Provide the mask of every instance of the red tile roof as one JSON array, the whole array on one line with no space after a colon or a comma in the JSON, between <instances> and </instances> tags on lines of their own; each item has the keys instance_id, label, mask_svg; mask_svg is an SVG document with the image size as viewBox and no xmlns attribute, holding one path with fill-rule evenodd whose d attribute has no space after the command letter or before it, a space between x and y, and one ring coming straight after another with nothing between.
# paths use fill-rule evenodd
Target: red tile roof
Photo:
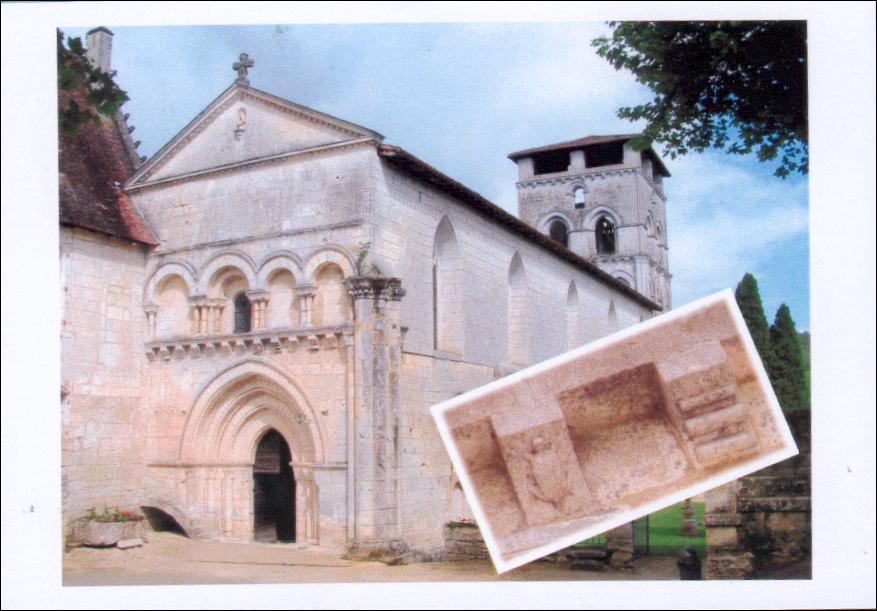
<instances>
[{"instance_id":1,"label":"red tile roof","mask_svg":"<svg viewBox=\"0 0 877 611\"><path fill-rule=\"evenodd\" d=\"M491 220L500 224L553 254L590 274L599 280L654 311L662 311L662 307L604 271L594 264L578 255L495 204L401 148L396 146L382 144L378 146L378 154L404 171L457 198Z\"/></svg>"},{"instance_id":2,"label":"red tile roof","mask_svg":"<svg viewBox=\"0 0 877 611\"><path fill-rule=\"evenodd\" d=\"M521 158L531 156L535 154L554 151L579 149L588 146L620 141L625 142L638 134L618 134L620 135L587 136L583 138L527 149L515 152L508 155L509 159L516 161ZM650 147L647 151L654 161L663 175L669 177L670 175L660 158Z\"/></svg>"},{"instance_id":3,"label":"red tile roof","mask_svg":"<svg viewBox=\"0 0 877 611\"><path fill-rule=\"evenodd\" d=\"M133 174L135 168L124 144L119 122L109 117L100 116L99 124L89 123L83 126L78 137L74 139L59 133L59 184L60 224L85 228L115 237L147 245L156 245L157 241L145 224L144 220L128 197L119 187ZM83 93L60 91L59 102L68 100L71 95L84 107Z\"/></svg>"}]
</instances>

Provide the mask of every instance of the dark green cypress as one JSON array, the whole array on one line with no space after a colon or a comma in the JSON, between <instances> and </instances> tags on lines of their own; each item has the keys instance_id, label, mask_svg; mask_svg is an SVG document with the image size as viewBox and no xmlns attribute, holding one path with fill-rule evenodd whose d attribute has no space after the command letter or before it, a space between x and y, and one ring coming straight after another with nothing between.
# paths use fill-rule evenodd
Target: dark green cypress
<instances>
[{"instance_id":1,"label":"dark green cypress","mask_svg":"<svg viewBox=\"0 0 877 611\"><path fill-rule=\"evenodd\" d=\"M735 293L736 300L766 371L772 383L774 383L774 375L776 367L772 344L770 331L763 307L757 283L755 279L751 274L747 273L737 286Z\"/></svg>"},{"instance_id":2,"label":"dark green cypress","mask_svg":"<svg viewBox=\"0 0 877 611\"><path fill-rule=\"evenodd\" d=\"M777 311L774 323L770 328L771 341L775 359L775 373L772 377L772 382L779 401L784 410L791 411L803 409L807 406L806 395L806 385L802 351L798 334L789 309L786 305L782 304Z\"/></svg>"},{"instance_id":3,"label":"dark green cypress","mask_svg":"<svg viewBox=\"0 0 877 611\"><path fill-rule=\"evenodd\" d=\"M805 407L809 410L811 397L811 367L810 334L807 330L798 334L799 342L801 346L804 371L805 387L804 395Z\"/></svg>"}]
</instances>

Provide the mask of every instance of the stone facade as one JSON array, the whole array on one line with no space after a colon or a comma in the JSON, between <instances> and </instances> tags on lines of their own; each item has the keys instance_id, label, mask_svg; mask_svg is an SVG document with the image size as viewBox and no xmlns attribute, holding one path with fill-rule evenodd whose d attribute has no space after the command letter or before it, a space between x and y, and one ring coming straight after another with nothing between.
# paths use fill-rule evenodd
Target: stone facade
<instances>
[{"instance_id":1,"label":"stone facade","mask_svg":"<svg viewBox=\"0 0 877 611\"><path fill-rule=\"evenodd\" d=\"M159 244L151 249L110 242L77 229L63 232L62 264L65 292L62 372L70 381L64 395L64 514L67 525L91 506L145 507L167 513L191 536L247 541L254 538L254 464L257 447L268 432L277 430L289 446L294 481L294 541L345 550L352 555L439 549L444 545L444 525L466 511L428 407L519 368L652 316L660 307L619 285L586 262L528 238L527 229L473 208L469 191L442 188L447 176L425 181L381 155L381 135L252 88L240 78L133 175L123 188Z\"/></svg>"},{"instance_id":2,"label":"stone facade","mask_svg":"<svg viewBox=\"0 0 877 611\"><path fill-rule=\"evenodd\" d=\"M60 234L60 256L62 308L61 336L62 504L65 521L80 517L93 508L100 512L104 506L130 507L145 476L146 439L141 435L148 419L144 406L143 374L146 365L142 335L145 319L141 303L147 256L145 247L82 229L62 227Z\"/></svg>"}]
</instances>

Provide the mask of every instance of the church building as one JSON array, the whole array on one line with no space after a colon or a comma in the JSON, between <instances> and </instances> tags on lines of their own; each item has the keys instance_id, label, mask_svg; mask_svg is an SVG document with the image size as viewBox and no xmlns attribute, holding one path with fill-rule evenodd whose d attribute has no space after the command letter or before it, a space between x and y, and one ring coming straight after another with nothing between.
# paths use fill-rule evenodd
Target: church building
<instances>
[{"instance_id":1,"label":"church building","mask_svg":"<svg viewBox=\"0 0 877 611\"><path fill-rule=\"evenodd\" d=\"M62 458L63 514L66 531L91 508L135 509L197 537L242 541L290 541L356 554L441 549L445 524L466 516L465 501L429 410L432 405L660 313L671 305L663 181L669 174L654 150L634 151L628 144L631 135L593 136L511 154L518 167L519 219L374 131L254 88L248 79L255 62L241 54L235 81L150 159L140 159L123 115L86 128L77 140L62 137L60 147L60 253L62 296ZM112 32L100 27L87 35L90 61L109 72Z\"/></svg>"}]
</instances>

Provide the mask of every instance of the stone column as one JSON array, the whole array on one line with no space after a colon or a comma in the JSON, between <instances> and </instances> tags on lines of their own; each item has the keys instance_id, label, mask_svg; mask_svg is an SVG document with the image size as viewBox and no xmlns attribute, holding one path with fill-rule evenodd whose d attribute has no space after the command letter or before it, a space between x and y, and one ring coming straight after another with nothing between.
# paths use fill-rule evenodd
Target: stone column
<instances>
[{"instance_id":1,"label":"stone column","mask_svg":"<svg viewBox=\"0 0 877 611\"><path fill-rule=\"evenodd\" d=\"M156 326L156 321L158 305L149 303L151 304L144 304L143 308L146 316L147 330L147 337L150 341L155 338Z\"/></svg>"},{"instance_id":2,"label":"stone column","mask_svg":"<svg viewBox=\"0 0 877 611\"><path fill-rule=\"evenodd\" d=\"M313 309L314 299L316 295L316 287L313 285L297 285L296 290L299 301L299 324L303 327L307 327L312 325L313 315Z\"/></svg>"},{"instance_id":3,"label":"stone column","mask_svg":"<svg viewBox=\"0 0 877 611\"><path fill-rule=\"evenodd\" d=\"M209 315L208 306L211 300L203 295L198 295L189 297L191 328L192 335L206 335L209 331Z\"/></svg>"},{"instance_id":4,"label":"stone column","mask_svg":"<svg viewBox=\"0 0 877 611\"><path fill-rule=\"evenodd\" d=\"M399 375L401 356L401 337L399 303L404 294L400 280L393 278L369 277L355 277L347 280L347 288L354 302L354 374L353 439L355 446L354 500L355 512L353 541L348 541L348 555L365 556L374 553L395 556L408 550L401 538L399 508L398 421L400 405Z\"/></svg>"},{"instance_id":5,"label":"stone column","mask_svg":"<svg viewBox=\"0 0 877 611\"><path fill-rule=\"evenodd\" d=\"M703 518L706 537L706 557L703 567L704 579L746 579L752 574L754 567L753 554L742 547L739 536L739 528L741 524L741 517L737 509L737 497L738 479L729 483L709 491L705 494L706 506Z\"/></svg>"},{"instance_id":6,"label":"stone column","mask_svg":"<svg viewBox=\"0 0 877 611\"><path fill-rule=\"evenodd\" d=\"M689 498L685 500L685 501L681 510L682 517L682 521L679 534L685 536L697 536L698 532L698 526L695 517L695 511L691 503L691 499Z\"/></svg>"},{"instance_id":7,"label":"stone column","mask_svg":"<svg viewBox=\"0 0 877 611\"><path fill-rule=\"evenodd\" d=\"M267 326L267 306L270 296L269 292L261 290L250 290L245 292L251 304L251 331L263 329Z\"/></svg>"},{"instance_id":8,"label":"stone column","mask_svg":"<svg viewBox=\"0 0 877 611\"><path fill-rule=\"evenodd\" d=\"M208 332L212 334L217 335L222 333L222 313L226 303L226 300L222 299L211 299L207 305L208 325Z\"/></svg>"},{"instance_id":9,"label":"stone column","mask_svg":"<svg viewBox=\"0 0 877 611\"><path fill-rule=\"evenodd\" d=\"M290 463L295 476L295 486L296 542L318 545L319 541L318 489L314 477L314 464Z\"/></svg>"}]
</instances>

